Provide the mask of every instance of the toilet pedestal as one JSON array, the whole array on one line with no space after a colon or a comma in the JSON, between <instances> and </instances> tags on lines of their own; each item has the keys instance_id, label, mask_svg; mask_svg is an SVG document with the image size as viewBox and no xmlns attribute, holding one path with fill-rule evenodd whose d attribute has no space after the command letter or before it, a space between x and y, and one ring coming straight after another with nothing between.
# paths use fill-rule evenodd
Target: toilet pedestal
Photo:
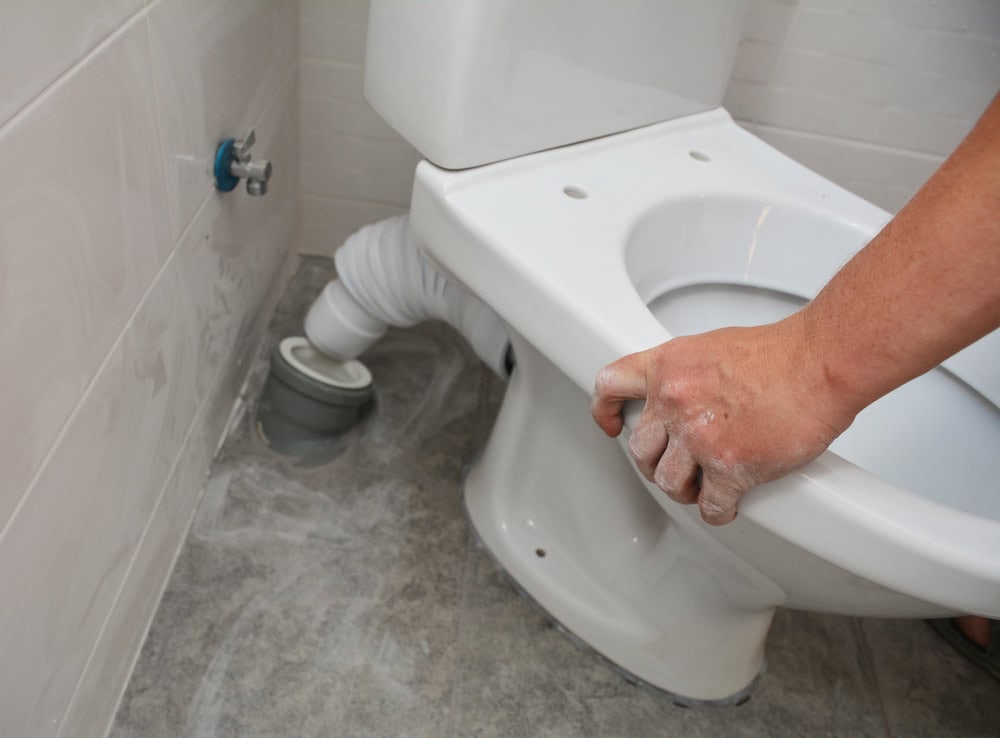
<instances>
[{"instance_id":1,"label":"toilet pedestal","mask_svg":"<svg viewBox=\"0 0 1000 738\"><path fill-rule=\"evenodd\" d=\"M647 491L617 444L603 435L590 417L588 396L521 338L510 332L517 363L490 440L466 479L465 500L470 520L487 549L519 586L559 623L635 678L673 694L679 702L734 702L745 699L763 665L764 644L775 606L784 599L779 589L715 542L692 516L672 521Z\"/></svg>"}]
</instances>

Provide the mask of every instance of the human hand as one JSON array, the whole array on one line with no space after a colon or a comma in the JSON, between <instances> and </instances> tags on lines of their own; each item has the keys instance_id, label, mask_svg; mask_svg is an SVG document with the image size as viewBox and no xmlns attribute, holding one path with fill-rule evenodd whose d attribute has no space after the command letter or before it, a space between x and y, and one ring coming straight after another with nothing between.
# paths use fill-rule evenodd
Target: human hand
<instances>
[{"instance_id":1,"label":"human hand","mask_svg":"<svg viewBox=\"0 0 1000 738\"><path fill-rule=\"evenodd\" d=\"M824 381L822 362L808 356L793 319L769 325L750 328L727 328L693 336L679 337L646 351L628 355L605 367L597 376L592 406L593 418L606 434L617 437L623 427L622 409L626 400L645 399L645 406L628 442L629 451L642 474L680 504L698 504L703 520L719 526L735 519L737 502L744 492L760 483L777 479L816 458L853 421L854 413L844 410Z\"/></svg>"}]
</instances>

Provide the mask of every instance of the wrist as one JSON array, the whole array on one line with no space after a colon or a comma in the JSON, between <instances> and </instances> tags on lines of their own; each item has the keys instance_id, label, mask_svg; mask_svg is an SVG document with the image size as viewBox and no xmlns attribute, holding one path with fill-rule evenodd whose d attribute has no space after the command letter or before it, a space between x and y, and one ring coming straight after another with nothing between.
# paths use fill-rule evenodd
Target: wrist
<instances>
[{"instance_id":1,"label":"wrist","mask_svg":"<svg viewBox=\"0 0 1000 738\"><path fill-rule=\"evenodd\" d=\"M856 415L878 397L869 397L858 371L860 364L849 356L850 348L823 319L812 303L775 325L782 336L781 343L786 353L786 362L801 394L801 401L817 418L840 433L850 425Z\"/></svg>"}]
</instances>

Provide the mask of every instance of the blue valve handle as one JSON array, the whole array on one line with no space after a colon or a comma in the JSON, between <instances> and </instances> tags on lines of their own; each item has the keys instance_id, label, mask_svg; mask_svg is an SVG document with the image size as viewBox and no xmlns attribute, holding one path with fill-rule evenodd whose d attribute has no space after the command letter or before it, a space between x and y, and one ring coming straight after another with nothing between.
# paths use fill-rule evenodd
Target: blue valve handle
<instances>
[{"instance_id":1,"label":"blue valve handle","mask_svg":"<svg viewBox=\"0 0 1000 738\"><path fill-rule=\"evenodd\" d=\"M236 139L232 138L227 138L220 143L217 149L215 157L214 170L217 189L222 192L230 192L239 184L239 177L234 176L230 170L231 165L234 158L233 149Z\"/></svg>"}]
</instances>

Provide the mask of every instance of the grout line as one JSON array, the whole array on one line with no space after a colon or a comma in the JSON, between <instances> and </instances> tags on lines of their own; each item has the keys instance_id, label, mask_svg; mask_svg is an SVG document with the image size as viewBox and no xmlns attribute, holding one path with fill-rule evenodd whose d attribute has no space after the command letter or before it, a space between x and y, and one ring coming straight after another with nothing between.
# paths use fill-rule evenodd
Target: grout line
<instances>
[{"instance_id":1,"label":"grout line","mask_svg":"<svg viewBox=\"0 0 1000 738\"><path fill-rule=\"evenodd\" d=\"M202 212L211 203L216 191L212 187L196 210L194 215L185 226L144 293L124 322L121 330L98 365L50 446L39 462L7 520L0 527L0 547L39 480L60 448L63 441L112 359L116 355L139 314L148 303L160 282L179 258L179 245L184 242L195 223L199 222ZM75 701L79 688L102 639L106 628L117 607L121 593L128 582L132 568L142 548L142 544L159 508L180 460L184 455L192 432L207 406L214 400L214 395L223 373L215 378L212 388L206 392L187 431L167 477L157 496L157 501L138 540L122 581L81 672L75 689L60 719L61 722L69 712ZM297 61L277 87L275 92L256 119L256 125L262 120L293 78L298 68ZM190 524L189 520L174 559L174 564L186 538L186 531ZM297 251L289 246L285 249L292 256L283 258L282 262L294 257ZM111 42L107 39L91 52L96 53ZM192 515L197 508L201 495L199 491L192 509ZM136 17L146 12L142 10L125 25L131 26ZM210 467L214 454L209 456ZM169 575L164 583L164 590L169 579ZM0 125L0 134L4 128Z\"/></svg>"},{"instance_id":2,"label":"grout line","mask_svg":"<svg viewBox=\"0 0 1000 738\"><path fill-rule=\"evenodd\" d=\"M304 62L320 64L326 66L348 66L360 69L364 67L364 60L346 60L330 57L324 57L308 55L299 55L300 62Z\"/></svg>"},{"instance_id":3,"label":"grout line","mask_svg":"<svg viewBox=\"0 0 1000 738\"><path fill-rule=\"evenodd\" d=\"M186 432L179 452L175 458L152 511L138 540L121 583L82 669L75 689L60 719L60 730L56 738L61 738L66 725L65 719L73 710L81 687L99 647L103 641L106 629L116 611L133 569L143 549L143 544L151 527L158 514L183 458L207 407L211 405L210 398L206 395L194 416ZM184 528L184 533L177 547L168 570L169 574L164 580L156 597L156 604L152 610L154 617L150 618L139 641L140 647L136 650L124 681L115 700L115 708L111 715L111 720L106 731L101 735L106 735L111 730L118 707L147 637L179 556L187 539L187 532L200 501L203 488L196 494L192 509Z\"/></svg>"},{"instance_id":4,"label":"grout line","mask_svg":"<svg viewBox=\"0 0 1000 738\"><path fill-rule=\"evenodd\" d=\"M94 656L103 640L105 631L117 609L123 592L126 588L134 565L143 549L143 545L183 459L188 455L188 445L195 436L198 429L204 429L205 417L211 410L227 374L221 370L205 394L200 405L193 418L144 529L136 544L134 552L121 584L82 671L76 689L63 714L62 720L69 714ZM214 462L228 429L228 420L221 433L219 443L205 454L207 465L200 476L202 480L200 488L195 492L190 511L184 524L175 550L151 612L151 617L146 625L116 700L105 735L111 732L123 696L128 686L171 579L177 562L187 543L192 524L199 509ZM287 288L286 271L283 267L277 271L281 289L272 288L279 298ZM246 384L252 374L254 362L250 362L248 372L234 401L234 407L241 402ZM294 251L288 248L288 253L281 262L295 261ZM266 323L261 331L266 334Z\"/></svg>"},{"instance_id":5,"label":"grout line","mask_svg":"<svg viewBox=\"0 0 1000 738\"><path fill-rule=\"evenodd\" d=\"M848 144L856 148L863 148L875 152L918 159L933 163L940 163L946 159L947 155L897 147L887 145L844 136L838 136L792 128L773 124L750 122L758 130L778 132L788 134L808 140L821 141L834 144Z\"/></svg>"},{"instance_id":6,"label":"grout line","mask_svg":"<svg viewBox=\"0 0 1000 738\"><path fill-rule=\"evenodd\" d=\"M180 259L180 248L202 216L202 211L209 206L216 194L215 188L211 187L174 243L169 253L132 310L125 319L119 332L81 391L77 400L68 413L62 426L39 461L24 488L18 501L11 510L6 520L0 526L0 546L29 496L59 447L73 422L117 351L140 313L147 304L165 274L175 266L174 262ZM296 63L278 86L277 90L254 121L254 128L259 125L297 70Z\"/></svg>"},{"instance_id":7,"label":"grout line","mask_svg":"<svg viewBox=\"0 0 1000 738\"><path fill-rule=\"evenodd\" d=\"M399 209L405 211L409 209L409 203L403 203L385 200L363 199L333 195L329 195L302 193L300 197L302 201L313 201L317 203L343 203L357 205L373 205L383 207L389 207Z\"/></svg>"},{"instance_id":8,"label":"grout line","mask_svg":"<svg viewBox=\"0 0 1000 738\"><path fill-rule=\"evenodd\" d=\"M164 261L147 288L123 323L122 328L99 363L81 391L76 402L70 410L60 429L39 461L25 486L17 503L11 510L7 519L0 527L0 546L2 546L7 534L33 490L51 462L73 423L76 419L116 353L120 350L126 336L140 313L146 305L163 276L172 265L176 257L177 249L173 249Z\"/></svg>"},{"instance_id":9,"label":"grout line","mask_svg":"<svg viewBox=\"0 0 1000 738\"><path fill-rule=\"evenodd\" d=\"M0 137L9 131L7 130L19 124L22 119L44 104L48 97L54 93L55 89L62 85L82 67L90 62L93 58L102 53L111 45L117 42L121 36L130 31L132 26L139 21L139 17L147 14L147 8L145 5L119 24L80 57L70 62L69 66L62 70L50 81L44 85L5 120L0 122Z\"/></svg>"}]
</instances>

